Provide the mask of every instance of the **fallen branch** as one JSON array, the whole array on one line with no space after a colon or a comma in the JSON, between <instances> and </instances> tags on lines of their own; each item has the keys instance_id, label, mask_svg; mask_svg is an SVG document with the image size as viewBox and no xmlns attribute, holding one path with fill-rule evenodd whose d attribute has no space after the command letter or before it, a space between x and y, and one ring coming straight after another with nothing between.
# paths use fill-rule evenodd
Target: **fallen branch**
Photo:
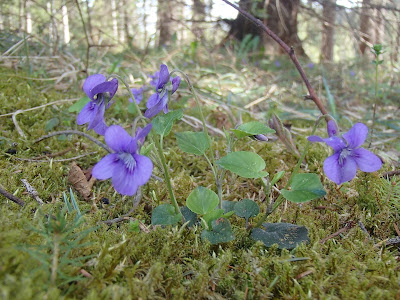
<instances>
[{"instance_id":1,"label":"fallen branch","mask_svg":"<svg viewBox=\"0 0 400 300\"><path fill-rule=\"evenodd\" d=\"M5 190L3 190L0 186L0 194L1 194L10 200L14 202L23 207L25 204L25 202L19 198L10 193Z\"/></svg>"}]
</instances>

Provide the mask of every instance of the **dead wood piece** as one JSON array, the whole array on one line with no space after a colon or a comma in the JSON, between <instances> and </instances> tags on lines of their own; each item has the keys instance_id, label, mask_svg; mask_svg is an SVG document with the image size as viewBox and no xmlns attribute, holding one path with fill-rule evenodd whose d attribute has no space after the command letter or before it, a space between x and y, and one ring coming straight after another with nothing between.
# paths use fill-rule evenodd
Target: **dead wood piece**
<instances>
[{"instance_id":1,"label":"dead wood piece","mask_svg":"<svg viewBox=\"0 0 400 300\"><path fill-rule=\"evenodd\" d=\"M1 194L10 200L16 203L21 206L24 206L25 204L25 202L12 194L8 192L0 187L0 194Z\"/></svg>"},{"instance_id":2,"label":"dead wood piece","mask_svg":"<svg viewBox=\"0 0 400 300\"><path fill-rule=\"evenodd\" d=\"M41 205L45 204L44 203L40 197L39 198L39 194L34 187L31 186L29 182L25 179L21 179L21 181L24 185L25 186L28 193Z\"/></svg>"},{"instance_id":3,"label":"dead wood piece","mask_svg":"<svg viewBox=\"0 0 400 300\"><path fill-rule=\"evenodd\" d=\"M328 240L337 236L347 231L353 227L354 225L351 223L349 223L345 225L346 226L342 228L336 232L330 235L329 235L321 240L320 243L323 244Z\"/></svg>"}]
</instances>

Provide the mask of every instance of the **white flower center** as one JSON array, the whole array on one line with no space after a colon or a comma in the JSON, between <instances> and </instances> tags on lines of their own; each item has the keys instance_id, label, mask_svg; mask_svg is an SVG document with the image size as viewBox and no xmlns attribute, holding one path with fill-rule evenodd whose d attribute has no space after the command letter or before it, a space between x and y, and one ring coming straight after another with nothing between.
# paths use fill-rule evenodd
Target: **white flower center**
<instances>
[{"instance_id":1,"label":"white flower center","mask_svg":"<svg viewBox=\"0 0 400 300\"><path fill-rule=\"evenodd\" d=\"M345 148L341 150L339 157L339 165L342 166L343 166L345 160L350 154L351 156L352 151L351 149Z\"/></svg>"},{"instance_id":2,"label":"white flower center","mask_svg":"<svg viewBox=\"0 0 400 300\"><path fill-rule=\"evenodd\" d=\"M135 169L136 165L136 162L132 154L125 152L118 154L119 159L121 159L124 163L125 166L129 172L131 172Z\"/></svg>"}]
</instances>

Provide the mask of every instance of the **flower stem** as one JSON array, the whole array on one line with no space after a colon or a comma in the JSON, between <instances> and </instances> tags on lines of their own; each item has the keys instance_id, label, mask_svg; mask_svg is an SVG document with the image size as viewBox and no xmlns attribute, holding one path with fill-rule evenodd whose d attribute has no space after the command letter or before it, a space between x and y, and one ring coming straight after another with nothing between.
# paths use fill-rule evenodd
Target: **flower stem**
<instances>
[{"instance_id":1,"label":"flower stem","mask_svg":"<svg viewBox=\"0 0 400 300\"><path fill-rule=\"evenodd\" d=\"M59 238L57 234L54 237L54 243L53 254L51 270L51 282L54 287L56 285L57 273L58 268L59 250L60 252L59 243Z\"/></svg>"},{"instance_id":2,"label":"flower stem","mask_svg":"<svg viewBox=\"0 0 400 300\"><path fill-rule=\"evenodd\" d=\"M107 81L110 78L116 78L122 82L125 86L128 91L129 94L132 99L135 106L135 109L138 116L142 116L142 113L140 109L138 104L137 103L133 94L128 84L120 75L116 74L112 74L108 76Z\"/></svg>"},{"instance_id":3,"label":"flower stem","mask_svg":"<svg viewBox=\"0 0 400 300\"><path fill-rule=\"evenodd\" d=\"M267 209L267 210L264 216L258 221L254 227L260 227L270 214L271 214L282 204L285 199L281 193L273 205L270 209L268 204ZM290 177L284 188L285 189L286 189L290 186L294 176L295 175L297 174L304 159L308 151L310 143L308 140L307 143L297 163L292 172ZM311 135L315 135L314 134L319 123L322 118L332 118L328 115L323 115L318 118L313 127L313 129Z\"/></svg>"},{"instance_id":4,"label":"flower stem","mask_svg":"<svg viewBox=\"0 0 400 300\"><path fill-rule=\"evenodd\" d=\"M190 90L194 97L199 111L200 117L203 127L203 131L205 134L209 143L210 147L209 149L211 158L211 164L210 164L213 171L218 191L219 203L219 207L222 208L222 180L223 174L222 172L219 178L216 168L215 156L213 148L212 141L207 128L205 119L201 107L200 100L187 74L182 71L178 69L174 69L170 74L171 77L173 73L178 73L182 75L187 83Z\"/></svg>"},{"instance_id":5,"label":"flower stem","mask_svg":"<svg viewBox=\"0 0 400 300\"><path fill-rule=\"evenodd\" d=\"M172 203L175 209L175 213L178 214L178 213L182 215L179 208L177 201L174 194L169 173L168 168L166 164L166 160L163 151L163 136L161 135L159 140L155 137L155 142L162 165L164 173L164 175L167 186L171 200Z\"/></svg>"},{"instance_id":6,"label":"flower stem","mask_svg":"<svg viewBox=\"0 0 400 300\"><path fill-rule=\"evenodd\" d=\"M375 74L374 93L373 114L372 118L371 133L371 138L372 138L374 130L374 128L376 120L376 110L378 94L378 67L380 58L380 54L378 53L376 53L375 68ZM370 141L369 147L371 146L371 142Z\"/></svg>"}]
</instances>

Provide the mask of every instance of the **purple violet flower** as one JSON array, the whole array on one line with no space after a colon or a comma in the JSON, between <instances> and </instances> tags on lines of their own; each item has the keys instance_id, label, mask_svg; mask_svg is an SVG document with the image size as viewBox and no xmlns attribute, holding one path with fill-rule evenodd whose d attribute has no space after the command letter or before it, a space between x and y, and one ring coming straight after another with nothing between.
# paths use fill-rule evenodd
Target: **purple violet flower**
<instances>
[{"instance_id":1,"label":"purple violet flower","mask_svg":"<svg viewBox=\"0 0 400 300\"><path fill-rule=\"evenodd\" d=\"M311 142L324 142L329 146L333 148L334 154L325 159L323 166L324 171L327 177L338 185L351 180L355 177L358 168L364 172L373 172L378 170L382 167L382 162L378 156L367 150L359 147L364 143L368 133L368 127L362 123L357 123L347 132L340 136L338 136L338 129L334 121L330 120L327 125L329 138L322 138L318 136L309 136L308 139Z\"/></svg>"},{"instance_id":2,"label":"purple violet flower","mask_svg":"<svg viewBox=\"0 0 400 300\"><path fill-rule=\"evenodd\" d=\"M91 101L86 104L78 115L77 120L77 125L82 125L86 123L89 123L87 130L94 129L95 132L104 136L107 126L104 121L104 114L105 110L109 107L110 101L115 94L118 88L118 79L113 79L110 81L106 81L106 77L101 74L93 74L88 77L85 81L83 85L83 89ZM106 97L106 93L110 94Z\"/></svg>"},{"instance_id":3,"label":"purple violet flower","mask_svg":"<svg viewBox=\"0 0 400 300\"><path fill-rule=\"evenodd\" d=\"M356 74L355 71L351 70L350 73L350 75L351 77L355 77Z\"/></svg>"},{"instance_id":4,"label":"purple violet flower","mask_svg":"<svg viewBox=\"0 0 400 300\"><path fill-rule=\"evenodd\" d=\"M307 66L309 69L313 69L314 67L314 63L308 63Z\"/></svg>"},{"instance_id":5,"label":"purple violet flower","mask_svg":"<svg viewBox=\"0 0 400 300\"><path fill-rule=\"evenodd\" d=\"M131 89L131 91L137 104L139 104L143 99L143 91L144 87L139 88L141 89L134 89L136 88ZM129 98L129 102L133 102L132 98Z\"/></svg>"},{"instance_id":6,"label":"purple violet flower","mask_svg":"<svg viewBox=\"0 0 400 300\"><path fill-rule=\"evenodd\" d=\"M275 66L279 68L281 65L280 61L278 60L275 61Z\"/></svg>"},{"instance_id":7,"label":"purple violet flower","mask_svg":"<svg viewBox=\"0 0 400 300\"><path fill-rule=\"evenodd\" d=\"M108 154L99 161L94 167L91 174L97 179L102 180L112 178L112 183L116 191L121 194L130 196L135 194L139 186L144 185L150 179L153 168L153 163L148 157L138 154L138 147L137 142L142 139L150 132L152 125L148 124L147 126L138 132L136 136L133 139L121 126L113 125L108 128L105 133L105 140L107 144L115 153Z\"/></svg>"},{"instance_id":8,"label":"purple violet flower","mask_svg":"<svg viewBox=\"0 0 400 300\"><path fill-rule=\"evenodd\" d=\"M155 86L157 92L150 96L146 105L148 109L146 111L144 115L145 117L150 118L158 114L162 109L164 113L168 113L168 94L167 85L170 80L170 76L167 66L163 63L160 67L159 76L157 84ZM179 76L177 76L171 79L172 84L171 95L178 89L181 80Z\"/></svg>"},{"instance_id":9,"label":"purple violet flower","mask_svg":"<svg viewBox=\"0 0 400 300\"><path fill-rule=\"evenodd\" d=\"M157 84L159 79L160 71L158 71L153 74L155 75L149 75L147 76L151 79L150 84L151 85L155 87L156 87Z\"/></svg>"}]
</instances>

